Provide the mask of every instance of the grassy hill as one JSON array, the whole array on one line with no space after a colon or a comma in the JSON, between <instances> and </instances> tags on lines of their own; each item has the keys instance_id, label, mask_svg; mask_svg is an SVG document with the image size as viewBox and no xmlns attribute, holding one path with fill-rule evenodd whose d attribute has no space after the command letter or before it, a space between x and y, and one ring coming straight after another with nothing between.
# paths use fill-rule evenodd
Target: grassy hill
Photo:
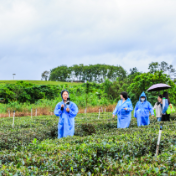
<instances>
[{"instance_id":1,"label":"grassy hill","mask_svg":"<svg viewBox=\"0 0 176 176\"><path fill-rule=\"evenodd\" d=\"M81 83L75 83L67 82L53 81L48 81L34 80L0 80L0 84L14 84L18 81L23 81L38 85L59 85L57 84L61 85L59 84L65 84L72 85L83 84Z\"/></svg>"}]
</instances>

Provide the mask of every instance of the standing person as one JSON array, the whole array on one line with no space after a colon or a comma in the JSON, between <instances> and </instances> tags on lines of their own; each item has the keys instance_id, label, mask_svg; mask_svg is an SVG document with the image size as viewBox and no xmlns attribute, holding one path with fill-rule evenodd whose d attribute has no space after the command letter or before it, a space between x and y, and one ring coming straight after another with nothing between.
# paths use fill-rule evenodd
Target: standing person
<instances>
[{"instance_id":1,"label":"standing person","mask_svg":"<svg viewBox=\"0 0 176 176\"><path fill-rule=\"evenodd\" d=\"M161 95L159 95L158 98L158 102L156 102L153 109L157 110L156 111L156 113L157 121L161 121L162 115L162 100L163 96Z\"/></svg>"},{"instance_id":2,"label":"standing person","mask_svg":"<svg viewBox=\"0 0 176 176\"><path fill-rule=\"evenodd\" d=\"M71 102L69 103L71 104L67 105L66 106L67 98L69 98L69 92L67 90L63 90L61 93L61 98L62 96L63 101L58 103L55 108L54 113L55 115L61 117L59 118L58 129L58 138L60 138L68 136L73 136L74 134L74 127L75 123L74 120L74 116L75 118L78 112L78 108L75 103Z\"/></svg>"},{"instance_id":3,"label":"standing person","mask_svg":"<svg viewBox=\"0 0 176 176\"><path fill-rule=\"evenodd\" d=\"M163 95L163 101L162 99L163 103L162 113L162 117L161 121L170 121L170 114L166 114L168 113L166 112L170 104L171 104L170 101L169 97L168 92L164 92Z\"/></svg>"},{"instance_id":4,"label":"standing person","mask_svg":"<svg viewBox=\"0 0 176 176\"><path fill-rule=\"evenodd\" d=\"M134 117L137 118L137 125L139 126L143 126L148 125L150 124L149 113L149 111L154 118L154 113L152 105L151 106L150 102L147 101L147 98L144 92L143 92L140 96L139 100L136 105L135 108L134 113Z\"/></svg>"},{"instance_id":5,"label":"standing person","mask_svg":"<svg viewBox=\"0 0 176 176\"><path fill-rule=\"evenodd\" d=\"M125 128L129 127L131 119L131 112L133 109L133 107L131 101L128 97L128 94L126 92L122 92L120 95L121 100L119 100L117 105L114 111L113 112L113 118L114 118L116 114L118 117L117 124L117 128Z\"/></svg>"}]
</instances>

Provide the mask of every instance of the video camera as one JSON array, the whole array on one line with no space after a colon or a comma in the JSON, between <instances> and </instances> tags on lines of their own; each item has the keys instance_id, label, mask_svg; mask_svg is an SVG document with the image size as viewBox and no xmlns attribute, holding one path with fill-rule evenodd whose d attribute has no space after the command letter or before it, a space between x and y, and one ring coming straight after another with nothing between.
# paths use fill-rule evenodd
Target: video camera
<instances>
[{"instance_id":1,"label":"video camera","mask_svg":"<svg viewBox=\"0 0 176 176\"><path fill-rule=\"evenodd\" d=\"M67 98L66 106L67 105L71 104L70 103L70 98Z\"/></svg>"}]
</instances>

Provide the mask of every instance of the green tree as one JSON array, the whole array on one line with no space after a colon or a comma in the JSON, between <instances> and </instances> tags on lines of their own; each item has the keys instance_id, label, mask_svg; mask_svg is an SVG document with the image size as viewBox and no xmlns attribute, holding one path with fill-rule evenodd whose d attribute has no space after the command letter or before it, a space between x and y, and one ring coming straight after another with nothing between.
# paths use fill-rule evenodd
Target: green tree
<instances>
[{"instance_id":1,"label":"green tree","mask_svg":"<svg viewBox=\"0 0 176 176\"><path fill-rule=\"evenodd\" d=\"M69 80L71 73L71 69L64 65L62 66L60 66L51 70L50 76L49 80L54 81L67 81L68 78Z\"/></svg>"},{"instance_id":2,"label":"green tree","mask_svg":"<svg viewBox=\"0 0 176 176\"><path fill-rule=\"evenodd\" d=\"M135 67L131 69L130 70L130 74L128 75L132 75L138 72L139 72L137 68Z\"/></svg>"},{"instance_id":3,"label":"green tree","mask_svg":"<svg viewBox=\"0 0 176 176\"><path fill-rule=\"evenodd\" d=\"M49 76L49 71L44 71L41 76L43 80L44 79L46 82Z\"/></svg>"},{"instance_id":4,"label":"green tree","mask_svg":"<svg viewBox=\"0 0 176 176\"><path fill-rule=\"evenodd\" d=\"M148 68L150 73L155 73L157 71L161 71L165 73L171 77L169 78L175 77L176 75L176 71L174 67L172 66L174 65L170 65L164 61L163 60L160 64L157 62L153 62L149 64L149 68Z\"/></svg>"},{"instance_id":5,"label":"green tree","mask_svg":"<svg viewBox=\"0 0 176 176\"><path fill-rule=\"evenodd\" d=\"M150 73L156 73L154 72L159 71L159 66L160 66L158 62L154 62L150 63L148 68Z\"/></svg>"},{"instance_id":6,"label":"green tree","mask_svg":"<svg viewBox=\"0 0 176 176\"><path fill-rule=\"evenodd\" d=\"M140 94L144 91L145 91L148 97L148 100L153 104L157 101L157 97L158 95L163 93L163 91L157 92L147 92L147 89L154 84L160 83L164 83L170 85L172 88L168 90L169 94L173 96L170 96L171 102L175 104L176 102L176 96L175 92L176 90L176 86L174 82L170 79L168 75L164 74L163 75L163 71L156 71L154 74L150 73L143 73L139 75L136 76L133 81L128 88L128 91L131 99L134 104L138 101Z\"/></svg>"}]
</instances>

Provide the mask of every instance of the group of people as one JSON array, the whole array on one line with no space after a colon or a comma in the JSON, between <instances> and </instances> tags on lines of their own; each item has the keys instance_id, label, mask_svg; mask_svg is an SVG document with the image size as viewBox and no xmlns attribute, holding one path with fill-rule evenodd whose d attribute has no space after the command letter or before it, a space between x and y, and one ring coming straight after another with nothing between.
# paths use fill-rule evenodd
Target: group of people
<instances>
[{"instance_id":1,"label":"group of people","mask_svg":"<svg viewBox=\"0 0 176 176\"><path fill-rule=\"evenodd\" d=\"M150 113L153 117L154 115L154 109L156 112L156 116L158 121L170 121L170 114L167 114L167 110L170 104L170 102L169 97L167 92L164 92L163 96L161 95L158 96L158 100L154 107L152 107L151 103L147 101L147 98L144 92L140 95L139 100L136 104L134 111L134 116L137 120L137 124L138 126L142 126L149 125L150 123L150 117L149 119ZM132 102L131 101L126 92L122 92L120 95L121 101L120 99L113 113L113 118L114 118L116 114L118 117L117 128L125 128L129 127L131 119L131 113L133 110Z\"/></svg>"},{"instance_id":2,"label":"group of people","mask_svg":"<svg viewBox=\"0 0 176 176\"><path fill-rule=\"evenodd\" d=\"M137 125L140 126L149 125L150 123L150 117L149 119L150 113L153 117L154 115L154 108L156 112L157 121L170 121L170 114L167 114L167 110L170 104L170 101L167 92L164 92L163 96L161 95L158 96L158 100L154 107L152 107L151 103L147 101L147 98L144 92L140 95L140 96L134 110L134 116L137 120ZM72 102L70 102L67 106L67 101L69 97L69 93L66 89L61 92L62 101L57 104L55 108L54 113L55 115L61 117L59 118L58 129L58 138L60 138L68 136L73 136L74 134L74 127L75 125L74 116L75 118L78 112L78 108L76 104ZM117 115L118 119L117 120L117 128L125 128L129 127L131 120L131 113L133 110L133 106L131 101L126 92L122 92L120 95L121 101L120 99L113 113L113 118Z\"/></svg>"}]
</instances>

